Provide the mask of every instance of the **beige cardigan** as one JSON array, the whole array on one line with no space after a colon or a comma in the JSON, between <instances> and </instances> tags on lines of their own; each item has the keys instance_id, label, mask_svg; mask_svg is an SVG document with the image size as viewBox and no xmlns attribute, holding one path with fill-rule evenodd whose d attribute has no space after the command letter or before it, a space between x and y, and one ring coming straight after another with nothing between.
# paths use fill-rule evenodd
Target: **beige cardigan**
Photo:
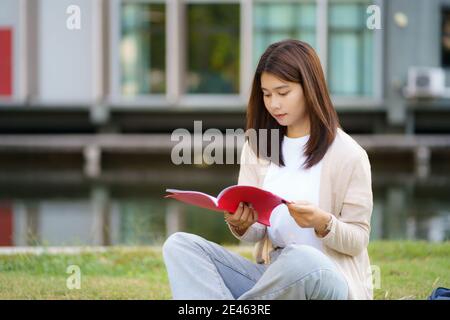
<instances>
[{"instance_id":1,"label":"beige cardigan","mask_svg":"<svg viewBox=\"0 0 450 320\"><path fill-rule=\"evenodd\" d=\"M319 207L332 215L333 222L331 230L322 240L325 253L333 260L348 282L349 288L349 299L373 299L372 282L372 275L367 248L369 240L370 222L373 204L370 163L366 151L360 146L347 134L339 127L335 139L323 158L320 186ZM238 184L262 187L265 175L269 166L270 162L264 159L258 159L246 141L242 150ZM234 236L242 241L255 243L254 257L257 263L270 263L270 252L274 249L263 224L255 223L241 237L230 228Z\"/></svg>"}]
</instances>

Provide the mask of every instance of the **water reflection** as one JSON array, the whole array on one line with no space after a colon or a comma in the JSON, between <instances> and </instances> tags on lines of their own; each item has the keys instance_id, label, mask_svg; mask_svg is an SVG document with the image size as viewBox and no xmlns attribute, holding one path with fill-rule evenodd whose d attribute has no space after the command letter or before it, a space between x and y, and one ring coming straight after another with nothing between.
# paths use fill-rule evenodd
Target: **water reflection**
<instances>
[{"instance_id":1,"label":"water reflection","mask_svg":"<svg viewBox=\"0 0 450 320\"><path fill-rule=\"evenodd\" d=\"M0 197L0 246L20 246L47 245L51 246L72 245L160 245L169 234L178 231L184 231L198 234L212 241L220 243L238 243L225 226L222 214L182 204L172 200L162 198L166 185L150 190L144 187L135 186L130 190L126 187L118 186L111 188L106 185L86 186L82 196L55 195L31 199L26 197ZM371 239L417 239L440 242L450 239L450 202L445 191L449 188L435 187L424 187L412 185L392 183L375 187L374 209L372 219ZM222 184L217 187L200 186L196 189L216 195L226 184ZM179 187L173 184L169 187Z\"/></svg>"}]
</instances>

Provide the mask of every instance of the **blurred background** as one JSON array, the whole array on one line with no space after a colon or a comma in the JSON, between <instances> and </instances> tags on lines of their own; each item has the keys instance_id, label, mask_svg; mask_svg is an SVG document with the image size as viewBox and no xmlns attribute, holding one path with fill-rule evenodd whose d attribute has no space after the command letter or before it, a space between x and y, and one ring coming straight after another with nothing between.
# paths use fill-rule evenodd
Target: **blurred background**
<instances>
[{"instance_id":1,"label":"blurred background","mask_svg":"<svg viewBox=\"0 0 450 320\"><path fill-rule=\"evenodd\" d=\"M405 239L441 242L450 238L450 0L392 0L388 1L332 0L165 0L0 0L0 246L160 245L168 235L176 231L192 232L220 243L237 243L224 224L222 214L196 208L163 198L166 188L197 190L216 195L225 187L237 183L239 165L176 165L171 162L171 132L180 127L193 132L195 120L202 120L202 129L215 128L220 130L245 128L245 110L253 74L259 58L269 44L289 37L306 41L316 49L325 71L330 92L343 128L367 150L371 161L374 197L371 239ZM380 29L369 29L366 21L378 11L366 11L371 4L379 9Z\"/></svg>"}]
</instances>

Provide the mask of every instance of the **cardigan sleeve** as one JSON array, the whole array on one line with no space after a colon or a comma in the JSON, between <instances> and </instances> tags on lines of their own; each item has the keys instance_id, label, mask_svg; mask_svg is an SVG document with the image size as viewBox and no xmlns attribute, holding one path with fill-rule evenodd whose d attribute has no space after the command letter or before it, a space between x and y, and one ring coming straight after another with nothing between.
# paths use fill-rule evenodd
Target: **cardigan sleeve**
<instances>
[{"instance_id":1,"label":"cardigan sleeve","mask_svg":"<svg viewBox=\"0 0 450 320\"><path fill-rule=\"evenodd\" d=\"M322 242L330 248L347 255L355 256L361 253L368 246L370 230L370 222L373 206L373 200L371 180L371 172L370 163L366 152L363 149L362 156L350 162L352 164L343 168L351 172L349 181L346 189L341 211L336 216L332 214L332 227L328 234L322 238Z\"/></svg>"},{"instance_id":2,"label":"cardigan sleeve","mask_svg":"<svg viewBox=\"0 0 450 320\"><path fill-rule=\"evenodd\" d=\"M251 149L248 141L246 141L243 146L240 159L240 167L238 179L238 185L246 185L258 187L259 185L259 180L257 166L257 157Z\"/></svg>"},{"instance_id":3,"label":"cardigan sleeve","mask_svg":"<svg viewBox=\"0 0 450 320\"><path fill-rule=\"evenodd\" d=\"M247 140L242 149L240 161L240 167L238 181L238 185L259 186L259 178L257 168L257 159L255 155L251 150ZM234 232L231 226L228 225L231 232L236 238L245 242L249 242L254 243L260 241L264 236L266 232L266 226L256 222L247 229L245 233L241 236Z\"/></svg>"},{"instance_id":4,"label":"cardigan sleeve","mask_svg":"<svg viewBox=\"0 0 450 320\"><path fill-rule=\"evenodd\" d=\"M257 222L254 223L254 224L250 226L242 236L239 236L232 228L229 224L227 224L232 234L238 239L242 241L251 243L255 243L263 239L266 232L266 226Z\"/></svg>"}]
</instances>

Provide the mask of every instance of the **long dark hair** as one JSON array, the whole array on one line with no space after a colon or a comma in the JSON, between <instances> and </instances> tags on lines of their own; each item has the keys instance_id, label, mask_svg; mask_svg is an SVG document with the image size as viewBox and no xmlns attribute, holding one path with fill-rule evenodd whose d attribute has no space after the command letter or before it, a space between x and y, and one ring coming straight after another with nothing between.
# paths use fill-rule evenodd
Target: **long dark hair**
<instances>
[{"instance_id":1,"label":"long dark hair","mask_svg":"<svg viewBox=\"0 0 450 320\"><path fill-rule=\"evenodd\" d=\"M304 151L306 158L303 168L310 168L320 161L335 138L337 129L340 125L338 117L330 99L325 79L319 58L312 47L306 43L298 40L289 39L271 44L262 55L259 61L254 77L247 110L247 129L253 129L258 132L262 129L279 129L278 151L281 150L282 142L288 128L281 125L269 114L264 105L263 93L261 87L261 76L263 72L271 73L278 78L286 81L299 83L303 89L305 100L305 110L310 120L310 136ZM256 140L249 139L250 146L258 157L267 158L272 149L270 134L268 135L266 141L262 141L267 148L266 155L260 153L259 146L259 137L257 133ZM282 152L278 152L278 164L284 165Z\"/></svg>"}]
</instances>

